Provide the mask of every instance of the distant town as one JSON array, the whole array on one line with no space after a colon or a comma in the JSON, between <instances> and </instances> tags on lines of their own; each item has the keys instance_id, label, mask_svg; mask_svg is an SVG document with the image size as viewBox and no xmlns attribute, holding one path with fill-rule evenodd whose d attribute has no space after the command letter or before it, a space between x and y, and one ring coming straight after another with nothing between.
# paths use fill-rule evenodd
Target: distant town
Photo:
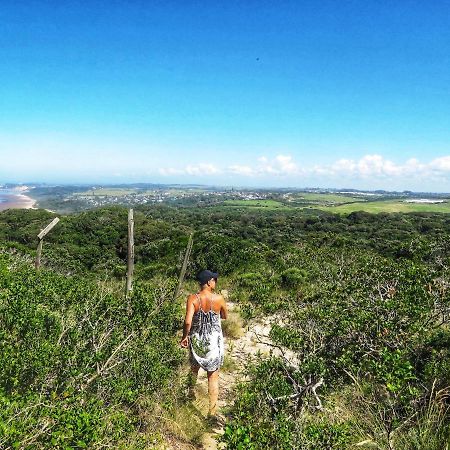
<instances>
[{"instance_id":1,"label":"distant town","mask_svg":"<svg viewBox=\"0 0 450 450\"><path fill-rule=\"evenodd\" d=\"M26 184L0 184L0 194L7 191L9 202L14 195L22 201L21 205L63 213L68 213L102 207L115 206L140 207L163 205L182 207L214 207L223 206L228 207L278 209L306 208L348 213L357 210L372 212L416 212L427 211L450 212L450 194L434 193L420 193L408 191L392 192L382 190L372 191L365 191L353 189L295 188L253 188L192 185L130 184L112 185L50 185L35 183ZM13 207L21 207L16 202ZM2 209L7 209L4 203ZM27 199L29 203L22 203Z\"/></svg>"}]
</instances>

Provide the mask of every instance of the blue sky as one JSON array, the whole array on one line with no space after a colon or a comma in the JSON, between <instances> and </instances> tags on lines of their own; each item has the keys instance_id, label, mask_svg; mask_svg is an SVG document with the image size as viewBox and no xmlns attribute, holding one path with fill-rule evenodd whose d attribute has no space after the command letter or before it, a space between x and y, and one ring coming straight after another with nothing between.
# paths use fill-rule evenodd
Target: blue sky
<instances>
[{"instance_id":1,"label":"blue sky","mask_svg":"<svg viewBox=\"0 0 450 450\"><path fill-rule=\"evenodd\" d=\"M103 1L30 1L22 2L3 1L0 7L0 111L0 181L95 182L168 182L263 186L306 186L429 190L450 192L450 1L299 1Z\"/></svg>"}]
</instances>

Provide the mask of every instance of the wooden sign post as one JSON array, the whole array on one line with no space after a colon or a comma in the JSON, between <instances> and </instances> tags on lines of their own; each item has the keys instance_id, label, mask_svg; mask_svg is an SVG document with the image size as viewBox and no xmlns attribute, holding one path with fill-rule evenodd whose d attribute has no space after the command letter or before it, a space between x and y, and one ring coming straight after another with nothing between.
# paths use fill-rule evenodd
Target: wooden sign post
<instances>
[{"instance_id":1,"label":"wooden sign post","mask_svg":"<svg viewBox=\"0 0 450 450\"><path fill-rule=\"evenodd\" d=\"M176 301L180 293L184 279L187 268L188 263L192 249L193 243L193 233L191 233L189 239L183 263L178 282L178 285L173 298L173 301Z\"/></svg>"},{"instance_id":2,"label":"wooden sign post","mask_svg":"<svg viewBox=\"0 0 450 450\"><path fill-rule=\"evenodd\" d=\"M128 215L128 242L127 265L127 273L126 286L126 290L127 296L131 292L132 288L132 282L134 267L134 220L133 209L130 209Z\"/></svg>"},{"instance_id":3,"label":"wooden sign post","mask_svg":"<svg viewBox=\"0 0 450 450\"><path fill-rule=\"evenodd\" d=\"M38 244L36 257L35 264L35 268L38 270L40 267L41 261L41 257L43 245L43 240L44 238L57 223L58 223L60 219L57 216L53 221L44 228L38 235L39 242Z\"/></svg>"}]
</instances>

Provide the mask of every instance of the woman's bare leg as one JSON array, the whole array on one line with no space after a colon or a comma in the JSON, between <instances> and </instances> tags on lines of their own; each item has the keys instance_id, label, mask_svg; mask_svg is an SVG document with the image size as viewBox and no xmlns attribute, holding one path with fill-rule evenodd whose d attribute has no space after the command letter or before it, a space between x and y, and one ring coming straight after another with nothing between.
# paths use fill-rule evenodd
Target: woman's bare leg
<instances>
[{"instance_id":1,"label":"woman's bare leg","mask_svg":"<svg viewBox=\"0 0 450 450\"><path fill-rule=\"evenodd\" d=\"M198 374L200 366L191 366L191 376L194 383L194 385L197 380Z\"/></svg>"},{"instance_id":2,"label":"woman's bare leg","mask_svg":"<svg viewBox=\"0 0 450 450\"><path fill-rule=\"evenodd\" d=\"M214 417L217 413L218 393L219 371L217 370L213 372L207 372L208 378L208 382L209 404L209 415Z\"/></svg>"},{"instance_id":3,"label":"woman's bare leg","mask_svg":"<svg viewBox=\"0 0 450 450\"><path fill-rule=\"evenodd\" d=\"M194 399L195 397L195 393L194 389L197 381L198 375L199 370L200 366L191 366L191 371L189 375L189 378L188 397Z\"/></svg>"}]
</instances>

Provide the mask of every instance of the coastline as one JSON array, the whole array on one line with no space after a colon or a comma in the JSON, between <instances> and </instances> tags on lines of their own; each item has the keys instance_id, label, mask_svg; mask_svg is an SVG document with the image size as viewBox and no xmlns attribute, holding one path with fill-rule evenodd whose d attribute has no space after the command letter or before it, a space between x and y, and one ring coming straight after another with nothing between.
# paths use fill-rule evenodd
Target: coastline
<instances>
[{"instance_id":1,"label":"coastline","mask_svg":"<svg viewBox=\"0 0 450 450\"><path fill-rule=\"evenodd\" d=\"M37 202L34 199L23 193L19 193L17 194L8 194L3 197L6 201L0 203L0 212L8 209L37 209L35 206Z\"/></svg>"}]
</instances>

